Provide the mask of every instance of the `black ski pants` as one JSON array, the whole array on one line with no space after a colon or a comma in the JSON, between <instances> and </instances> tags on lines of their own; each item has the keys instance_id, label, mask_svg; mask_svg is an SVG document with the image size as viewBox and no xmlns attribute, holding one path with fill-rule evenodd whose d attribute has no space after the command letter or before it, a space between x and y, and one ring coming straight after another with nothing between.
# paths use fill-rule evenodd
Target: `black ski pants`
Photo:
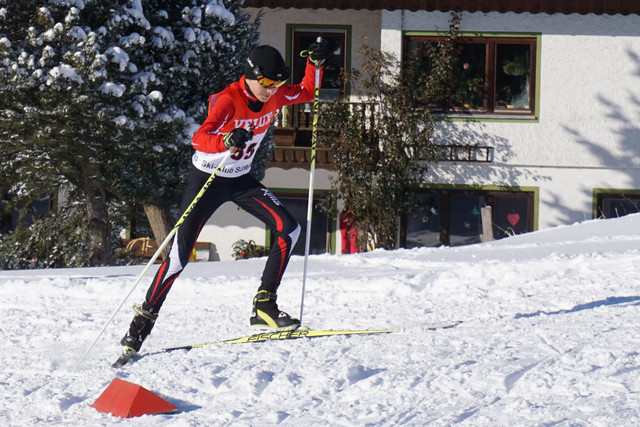
<instances>
[{"instance_id":1,"label":"black ski pants","mask_svg":"<svg viewBox=\"0 0 640 427\"><path fill-rule=\"evenodd\" d=\"M159 268L146 294L146 301L151 307L153 312L158 312L174 282L186 266L200 231L210 217L223 203L231 201L266 224L272 232L272 244L258 290L264 290L275 293L280 283L294 246L300 233L301 227L272 192L248 174L235 178L216 177L176 232L168 257ZM210 175L191 166L182 201L181 212L185 212Z\"/></svg>"}]
</instances>

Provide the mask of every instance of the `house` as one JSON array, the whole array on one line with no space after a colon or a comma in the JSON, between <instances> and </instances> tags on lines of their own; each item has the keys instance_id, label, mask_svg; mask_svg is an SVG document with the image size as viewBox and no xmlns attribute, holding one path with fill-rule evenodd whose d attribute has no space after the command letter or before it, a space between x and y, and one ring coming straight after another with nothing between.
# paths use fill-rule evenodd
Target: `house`
<instances>
[{"instance_id":1,"label":"house","mask_svg":"<svg viewBox=\"0 0 640 427\"><path fill-rule=\"evenodd\" d=\"M490 237L497 238L595 218L620 216L640 210L640 2L619 0L583 1L564 0L532 2L523 0L403 0L309 1L245 0L246 12L261 15L260 42L273 45L286 55L294 80L301 78L297 55L320 31L328 38L336 55L323 84L322 99L348 95L348 88L339 87L337 68L361 67L356 53L366 37L366 44L391 52L400 59L431 44L448 26L452 10L461 15L460 32L464 41L459 47L467 94L460 97L460 107L443 114L436 137L443 150L443 160L432 166L429 177L416 184L416 195L426 203L425 210L401 219L400 247L470 244ZM304 225L307 205L310 107L306 105L282 113L274 132L275 147L264 181ZM230 259L230 247L237 239L252 239L261 244L269 240L262 224L229 204L216 213L201 233L200 240L215 242L220 259ZM337 224L320 211L314 211L311 253L339 253ZM315 201L325 204L333 168L320 148L315 179ZM294 253L302 254L304 241L302 237Z\"/></svg>"}]
</instances>

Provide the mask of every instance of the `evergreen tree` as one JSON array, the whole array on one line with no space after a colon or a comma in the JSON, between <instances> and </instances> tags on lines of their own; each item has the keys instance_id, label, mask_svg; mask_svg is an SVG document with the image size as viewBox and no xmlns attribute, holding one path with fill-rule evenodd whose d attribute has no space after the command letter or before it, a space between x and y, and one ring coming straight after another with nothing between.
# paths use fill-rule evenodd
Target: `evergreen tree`
<instances>
[{"instance_id":1,"label":"evergreen tree","mask_svg":"<svg viewBox=\"0 0 640 427\"><path fill-rule=\"evenodd\" d=\"M273 140L273 129L274 125L271 126L265 135L257 151L252 163L250 174L259 181L261 181L265 178L267 163L272 152L275 143Z\"/></svg>"},{"instance_id":2,"label":"evergreen tree","mask_svg":"<svg viewBox=\"0 0 640 427\"><path fill-rule=\"evenodd\" d=\"M258 23L250 21L249 16L240 12L241 1L235 0L205 2L194 0L155 0L138 3L142 8L137 15L145 18L133 21L118 42L138 71L133 76L123 76L127 90L134 99L143 95L153 102L144 104L135 101L132 108L119 118L119 125L129 136L120 141L120 147L115 158L108 165L110 188L122 199L142 203L157 241L162 242L174 224L169 209L190 162L192 135L207 114L208 96L222 89L240 76L249 50L256 44Z\"/></svg>"},{"instance_id":3,"label":"evergreen tree","mask_svg":"<svg viewBox=\"0 0 640 427\"><path fill-rule=\"evenodd\" d=\"M86 217L81 209L76 209L72 206L63 206L60 210L40 219L36 218L30 226L19 224L13 233L0 236L0 269L52 268L57 267L79 267L87 264L87 242L85 238L86 232ZM61 240L66 244L60 245Z\"/></svg>"},{"instance_id":4,"label":"evergreen tree","mask_svg":"<svg viewBox=\"0 0 640 427\"><path fill-rule=\"evenodd\" d=\"M2 175L7 181L4 187L27 197L40 197L42 191L66 185L82 194L89 238L89 263L96 266L110 263L112 252L107 200L111 193L126 201L141 201L150 215L158 211L165 230L173 224L167 213L167 204L188 166L189 137L206 115L207 96L221 89L241 74L243 62L257 37L257 24L240 12L241 0L214 0L206 2L195 0L119 0L108 2L96 0L0 0L0 151Z\"/></svg>"},{"instance_id":5,"label":"evergreen tree","mask_svg":"<svg viewBox=\"0 0 640 427\"><path fill-rule=\"evenodd\" d=\"M107 199L100 165L102 154L107 147L114 116L112 95L103 89L108 82L102 52L109 43L110 32L103 26L96 31L79 25L80 2L62 1L37 2L31 1L11 2L3 0L0 15L4 32L0 37L4 42L2 80L0 90L2 97L3 153L13 152L15 163L7 166L25 186L38 187L38 180L52 186L68 183L79 190L83 197L89 240L89 261L91 265L104 265L110 262L112 252L107 211ZM106 22L111 10L103 6L97 13L101 15L97 20ZM19 23L13 19L20 16ZM111 6L118 10L118 4Z\"/></svg>"}]
</instances>

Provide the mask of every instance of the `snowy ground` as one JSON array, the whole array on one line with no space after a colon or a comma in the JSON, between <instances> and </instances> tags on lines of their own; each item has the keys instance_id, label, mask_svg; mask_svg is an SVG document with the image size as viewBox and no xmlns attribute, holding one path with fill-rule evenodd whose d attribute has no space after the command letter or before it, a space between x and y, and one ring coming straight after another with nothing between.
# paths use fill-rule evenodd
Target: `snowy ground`
<instances>
[{"instance_id":1,"label":"snowy ground","mask_svg":"<svg viewBox=\"0 0 640 427\"><path fill-rule=\"evenodd\" d=\"M163 348L246 335L251 302L265 260L191 264L173 288L154 330L141 352L149 354L120 372L109 367L120 351L118 343L132 316L131 305L141 300L151 277L141 283L77 371L73 367L134 282L141 267L26 271L0 271L1 319L0 425L162 425L181 426L212 425L363 426L367 425L500 426L627 426L640 424L640 265L640 218L638 214L619 219L594 221L538 232L486 244L454 248L430 248L340 256L310 257L303 323L318 328L396 328L402 331L386 335L338 337L211 346L185 351L152 354ZM178 413L146 416L125 420L101 413L90 407L115 376L142 385L180 408ZM281 308L298 315L303 259L295 257L279 292ZM456 320L464 322L453 329L429 331L427 327Z\"/></svg>"}]
</instances>

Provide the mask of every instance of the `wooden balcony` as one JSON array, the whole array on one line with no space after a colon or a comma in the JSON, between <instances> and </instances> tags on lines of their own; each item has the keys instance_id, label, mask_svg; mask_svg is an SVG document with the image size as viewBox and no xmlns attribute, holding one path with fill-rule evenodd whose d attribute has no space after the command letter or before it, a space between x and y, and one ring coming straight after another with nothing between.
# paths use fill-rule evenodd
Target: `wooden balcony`
<instances>
[{"instance_id":1,"label":"wooden balcony","mask_svg":"<svg viewBox=\"0 0 640 427\"><path fill-rule=\"evenodd\" d=\"M284 169L300 168L309 170L311 161L311 139L313 114L311 103L288 106L278 111L274 120L274 129L273 138L275 145L266 167L276 167ZM438 161L465 162L493 162L493 147L468 144L459 144L453 143L438 146ZM371 114L376 106L372 103L349 103L353 114L361 114L368 118L365 128L369 129L375 127L375 114ZM334 170L334 165L331 163L329 149L317 144L316 153L316 167L328 170Z\"/></svg>"},{"instance_id":2,"label":"wooden balcony","mask_svg":"<svg viewBox=\"0 0 640 427\"><path fill-rule=\"evenodd\" d=\"M273 149L272 154L267 163L267 167L276 167L284 169L298 168L309 169L311 161L311 149L308 147L289 147L276 145ZM316 152L316 168L320 168L330 170L334 169L333 165L330 160L328 148L322 147L317 147Z\"/></svg>"},{"instance_id":3,"label":"wooden balcony","mask_svg":"<svg viewBox=\"0 0 640 427\"><path fill-rule=\"evenodd\" d=\"M273 138L275 145L266 167L276 167L284 169L298 168L309 169L311 161L311 140L313 115L311 103L288 106L278 111L274 120L274 129ZM317 144L316 153L316 167L333 171L333 166L330 160L329 149Z\"/></svg>"}]
</instances>

